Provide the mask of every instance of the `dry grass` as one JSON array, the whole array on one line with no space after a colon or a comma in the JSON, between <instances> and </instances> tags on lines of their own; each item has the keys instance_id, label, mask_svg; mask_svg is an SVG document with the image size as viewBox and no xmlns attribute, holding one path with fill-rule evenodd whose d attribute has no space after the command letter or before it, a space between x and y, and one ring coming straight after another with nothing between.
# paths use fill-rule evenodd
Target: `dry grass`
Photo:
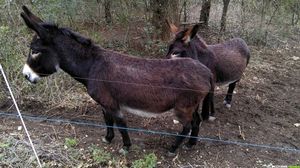
<instances>
[{"instance_id":1,"label":"dry grass","mask_svg":"<svg viewBox=\"0 0 300 168\"><path fill-rule=\"evenodd\" d=\"M51 20L59 23L63 26L70 26L75 30L77 29L83 33L106 47L123 52L130 53L137 55L163 55L166 51L166 43L156 41L151 39L154 31L149 31L149 22L144 15L135 15L140 12L143 6L143 2L137 3L141 8L132 7L130 3L126 3L120 2L120 7L114 6L117 9L124 7L125 11L115 11L117 12L114 24L110 26L103 25L103 12L93 12L103 10L101 3L92 2L68 3L44 3L36 2L31 8L46 20ZM32 100L41 102L51 109L57 107L80 107L84 106L86 102L90 100L86 94L84 88L65 73L56 74L43 80L37 85L33 86L28 84L24 79L21 73L24 62L28 53L28 45L31 39L32 34L23 23L19 16L21 3L16 1L6 2L0 1L1 6L10 5L0 12L4 19L0 20L4 24L0 26L0 60L11 84L16 98L22 102L28 102ZM270 46L277 47L289 47L289 45L298 46L300 38L299 32L299 24L294 26L289 26L285 17L278 14L270 25L263 24L262 29L258 23L260 22L259 6L254 6L250 3L245 6L247 12L242 15L242 10L240 5L240 1L231 1L228 13L226 39L235 36L245 38L249 44L260 45L259 42L264 41ZM211 33L218 34L219 23L222 10L222 1L213 1L211 10L210 23ZM189 0L189 22L195 22L199 19L200 13L200 2L193 0ZM10 98L6 89L0 89L0 102L4 102ZM266 31L268 35L266 39L260 39ZM6 88L1 78L0 83L1 88ZM71 9L80 9L78 14ZM267 15L264 23L271 17ZM28 0L23 3L31 4ZM60 10L59 5L66 11ZM211 41L216 42L216 40Z\"/></svg>"},{"instance_id":2,"label":"dry grass","mask_svg":"<svg viewBox=\"0 0 300 168\"><path fill-rule=\"evenodd\" d=\"M40 128L37 132L32 129L30 131L32 135L33 142L42 165L46 168L59 167L63 168L74 167L80 168L101 167L108 167L115 168L123 167L125 168L129 166L126 157L112 155L112 151L108 148L101 146L90 144L86 144L82 139L78 139L78 145L68 145L68 141L61 137L71 135L73 131L71 129L68 131L59 129L55 126L41 125L37 124ZM36 159L29 143L27 139L24 131L20 131L16 129L16 124L11 124L15 121L9 120L0 126L1 133L0 136L0 167L11 167L15 168L20 167L33 168L38 167ZM72 141L75 138L65 138ZM50 129L48 132L45 128Z\"/></svg>"},{"instance_id":3,"label":"dry grass","mask_svg":"<svg viewBox=\"0 0 300 168\"><path fill-rule=\"evenodd\" d=\"M63 107L67 107L70 109L83 108L89 103L93 102L86 93L84 88L65 73L61 72L45 79L35 86L29 84L23 78L21 74L22 67L25 61L28 50L27 45L31 39L32 33L27 30L19 17L19 11L15 10L12 14L13 22L6 25L0 29L0 60L7 74L15 95L18 101L25 109L27 105L38 104L42 104L44 108L48 111ZM228 31L226 37L238 36L247 39L247 42L254 45L260 45L261 32L268 31L267 46L281 48L271 49L263 49L260 47L251 47L252 58L246 73L247 78L241 80L241 86L247 86L249 91L255 91L260 90L253 84L258 84L263 87L268 86L269 80L264 76L256 76L260 73L266 74L271 73L284 76L290 73L299 73L292 69L299 69L299 61L293 60L292 56L299 57L300 50L299 45L300 37L299 32L299 24L294 27L285 27L279 24L269 26L262 30L258 28L259 17L256 13L249 11L245 16L246 18L244 27L241 26L240 9L231 5L228 16ZM83 148L79 139L79 146L72 148L65 148L64 140L66 128L59 130L53 126L49 128L45 132L35 132L34 143L40 157L45 167L98 167L102 166L93 159L93 150L96 146L88 145ZM0 167L36 167L37 163L23 132L18 131L11 125L7 125L0 123ZM87 20L93 22L99 21L100 22L85 26L84 18L90 17L84 13L84 6L81 6L80 14L76 17L85 16L74 21L72 25L66 14L59 23L66 23L61 25L70 25L76 30L79 26L81 31L89 30L83 33L89 36L95 37L97 42L105 41L106 45L111 48L120 50L124 52L138 53L145 48L150 47L147 50L149 54L153 54L153 41L142 41L141 44L152 44L145 46L141 45L139 49L135 46L132 49L130 45L124 45L129 41L136 41L136 33L134 36L126 35L128 39L120 38L120 34L127 34L121 29L116 29L112 33L113 27L101 30L99 24L103 23L98 20ZM215 167L214 163L224 163L223 167L231 167L230 163L220 160L217 154L212 160L203 162L200 164L189 164L190 161L183 161L180 156L174 159L173 166L182 167ZM222 6L218 4L212 7L211 23L210 24L212 31L218 33L219 20ZM113 154L114 162L107 162L105 167L128 167L127 159ZM276 66L271 59L265 60L262 54L271 56L275 54L283 57L282 62L287 66L289 71ZM273 101L267 97L265 93L258 93L249 97L249 101L256 101L263 104ZM0 85L2 89L0 91L0 109L3 102L10 101L8 93L0 75ZM198 20L200 7L197 5L191 8L190 22ZM35 9L46 18L51 18L51 14L56 13L54 8L49 11ZM116 38L112 40L104 38L101 34L110 34ZM5 10L0 11L0 16L9 17ZM195 156L191 159L197 160L193 163L203 159L199 156ZM243 125L238 132L243 137ZM299 99L290 101L293 103L299 103ZM96 147L108 152L112 152L101 147ZM279 104L276 109L285 108ZM59 15L53 16L54 20L58 19ZM142 34L146 34L145 30L140 30ZM299 94L299 90L295 83L296 90ZM7 108L12 111L13 106ZM164 162L163 158L157 162Z\"/></svg>"}]
</instances>

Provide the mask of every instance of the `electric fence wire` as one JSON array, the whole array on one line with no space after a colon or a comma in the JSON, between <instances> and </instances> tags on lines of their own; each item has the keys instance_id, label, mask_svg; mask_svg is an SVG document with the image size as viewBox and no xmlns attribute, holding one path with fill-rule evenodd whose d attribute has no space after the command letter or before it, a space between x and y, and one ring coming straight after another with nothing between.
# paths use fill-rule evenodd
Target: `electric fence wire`
<instances>
[{"instance_id":1,"label":"electric fence wire","mask_svg":"<svg viewBox=\"0 0 300 168\"><path fill-rule=\"evenodd\" d=\"M32 149L37 160L39 166L42 167L42 166L36 151L31 139L31 138L26 126L21 113L19 109L13 94L10 86L3 69L1 63L0 65L0 69L4 79L7 86L12 99L17 111L23 126L29 141Z\"/></svg>"},{"instance_id":2,"label":"electric fence wire","mask_svg":"<svg viewBox=\"0 0 300 168\"><path fill-rule=\"evenodd\" d=\"M232 145L236 145L240 146L256 148L260 149L264 148L269 150L273 150L280 151L300 153L300 149L294 148L290 148L273 146L269 145L261 144L257 144L244 142L240 142L231 140L225 140L207 137L185 135L183 135L161 131L150 130L138 128L122 127L114 126L110 126L94 123L96 122L84 121L76 121L72 120L55 118L41 117L26 115L24 115L24 118L28 120L35 121L44 121L54 123L74 124L75 125L86 126L102 128L110 128L121 129L130 131L135 132L140 132L148 134L155 134L165 136L179 136L187 138L195 138L199 140L197 141L202 141ZM10 113L0 112L0 116L4 116L9 117L16 118L19 116L18 115L14 113Z\"/></svg>"}]
</instances>

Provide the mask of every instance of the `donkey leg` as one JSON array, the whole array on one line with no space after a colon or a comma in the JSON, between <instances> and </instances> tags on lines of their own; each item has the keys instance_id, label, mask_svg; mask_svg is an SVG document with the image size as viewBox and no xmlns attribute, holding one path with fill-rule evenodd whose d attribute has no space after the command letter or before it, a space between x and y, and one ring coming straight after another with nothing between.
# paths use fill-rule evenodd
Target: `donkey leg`
<instances>
[{"instance_id":1,"label":"donkey leg","mask_svg":"<svg viewBox=\"0 0 300 168\"><path fill-rule=\"evenodd\" d=\"M192 136L189 140L187 144L185 146L188 148L190 148L195 145L198 139L194 137L197 137L199 132L199 127L201 120L200 116L198 112L199 105L195 111L194 111L193 115L193 119L191 123L192 128L191 135Z\"/></svg>"},{"instance_id":2,"label":"donkey leg","mask_svg":"<svg viewBox=\"0 0 300 168\"><path fill-rule=\"evenodd\" d=\"M214 116L215 112L214 101L214 93L211 93L209 94L210 98L209 96L210 100L209 99L210 106L210 112L209 121L213 121L217 118L215 117Z\"/></svg>"},{"instance_id":3,"label":"donkey leg","mask_svg":"<svg viewBox=\"0 0 300 168\"><path fill-rule=\"evenodd\" d=\"M113 117L109 112L106 112L103 108L102 112L103 112L105 122L108 127L107 128L107 133L105 137L101 139L103 140L102 141L106 143L110 143L114 137L114 133L113 126L114 122Z\"/></svg>"},{"instance_id":4,"label":"donkey leg","mask_svg":"<svg viewBox=\"0 0 300 168\"><path fill-rule=\"evenodd\" d=\"M204 99L202 105L202 112L201 114L202 120L206 120L209 119L210 113L209 108L210 102L210 98L209 94L207 94Z\"/></svg>"},{"instance_id":5,"label":"donkey leg","mask_svg":"<svg viewBox=\"0 0 300 168\"><path fill-rule=\"evenodd\" d=\"M120 128L118 128L123 140L123 148L118 152L125 154L128 152L131 145L130 137L129 136L127 130L127 125L123 118L119 117L115 117L116 125Z\"/></svg>"},{"instance_id":6,"label":"donkey leg","mask_svg":"<svg viewBox=\"0 0 300 168\"><path fill-rule=\"evenodd\" d=\"M231 108L232 95L235 88L236 84L238 81L234 82L230 84L229 85L228 91L226 96L224 100L224 104L227 108Z\"/></svg>"},{"instance_id":7,"label":"donkey leg","mask_svg":"<svg viewBox=\"0 0 300 168\"><path fill-rule=\"evenodd\" d=\"M178 148L185 138L184 136L188 135L191 129L191 123L189 122L183 125L183 129L181 133L180 132L180 136L177 136L175 141L174 145L172 145L169 151L169 156L173 156L174 155L177 148Z\"/></svg>"}]
</instances>

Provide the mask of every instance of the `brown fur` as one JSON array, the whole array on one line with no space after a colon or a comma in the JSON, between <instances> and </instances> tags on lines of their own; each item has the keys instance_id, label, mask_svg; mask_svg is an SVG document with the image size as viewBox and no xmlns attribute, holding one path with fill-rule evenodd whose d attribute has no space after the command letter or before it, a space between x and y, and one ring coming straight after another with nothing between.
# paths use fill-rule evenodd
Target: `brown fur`
<instances>
[{"instance_id":1,"label":"brown fur","mask_svg":"<svg viewBox=\"0 0 300 168\"><path fill-rule=\"evenodd\" d=\"M235 85L241 78L250 58L250 53L249 49L244 40L237 38L232 39L220 44L212 45L207 45L203 39L196 34L199 28L199 25L195 25L194 27L178 32L176 32L176 36L173 42L170 44L168 52L166 56L168 58L172 58L172 56L181 57L189 57L198 60L210 69L213 74L215 82L220 85L225 84L229 84L229 89L224 102L229 108L230 106L233 92ZM213 111L213 102L211 102L212 109ZM187 39L190 39L187 44Z\"/></svg>"},{"instance_id":2,"label":"brown fur","mask_svg":"<svg viewBox=\"0 0 300 168\"><path fill-rule=\"evenodd\" d=\"M113 124L126 129L126 123L124 119L122 110L127 107L159 114L174 109L175 114L183 125L183 130L180 135L186 135L192 130L191 136L198 136L200 117L198 113L198 107L204 98L208 101L207 97L213 89L213 81L211 72L208 68L198 61L187 58L175 60L155 59L143 59L104 49L99 46L94 44L91 40L80 35L65 28L60 28L55 25L41 22L25 7L23 7L24 13L22 11L21 15L28 27L35 31L40 38L34 38L31 43L30 49L35 53L39 53L38 57L33 59L30 53L28 57L27 64L34 73L44 76L48 76L56 72L58 66L64 71L80 82L85 85L90 96L103 107L103 112L105 121L108 126L105 141L110 143L114 137ZM127 130L119 129L123 139L124 148L128 149L131 144ZM176 142L169 151L173 153L183 141L184 137L177 137ZM194 145L198 139L190 138L189 145ZM203 102L204 109L207 109L207 102ZM26 79L30 79L30 74L26 74Z\"/></svg>"}]
</instances>

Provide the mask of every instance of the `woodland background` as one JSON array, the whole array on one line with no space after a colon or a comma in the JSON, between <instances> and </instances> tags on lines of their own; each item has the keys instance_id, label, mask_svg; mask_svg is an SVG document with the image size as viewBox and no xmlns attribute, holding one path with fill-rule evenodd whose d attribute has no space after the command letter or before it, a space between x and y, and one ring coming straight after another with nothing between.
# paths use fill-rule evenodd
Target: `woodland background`
<instances>
[{"instance_id":1,"label":"woodland background","mask_svg":"<svg viewBox=\"0 0 300 168\"><path fill-rule=\"evenodd\" d=\"M92 39L102 47L139 57L150 58L164 58L168 45L173 38L165 21L167 19L176 24L182 29L201 23L199 34L210 45L235 37L243 38L250 47L251 59L243 77L236 89L231 110L225 109L222 104L226 88L217 88L215 96L217 121L213 123L205 122L201 125L200 136L242 142L300 149L300 133L299 129L300 115L300 63L300 0L130 0L6 0L0 0L0 62L4 69L21 110L25 115L72 120L86 120L104 124L100 107L87 95L85 88L62 71L43 79L36 85L29 84L22 75L22 69L29 51L28 46L34 33L27 28L20 16L21 6L25 5L44 20L55 23L63 27L68 27ZM171 145L174 137L129 132L133 142L132 150L126 157L117 152L121 144L118 133L113 143L109 145L104 144L99 140L105 133L105 129L68 124L26 121L39 155L44 167L182 167L270 167L278 165L300 165L299 153L279 151L208 142L199 142L190 152L180 148L175 158L166 158L164 147ZM0 167L37 167L37 163L18 120L13 119L0 114ZM167 114L159 118L146 119L128 114L127 118L129 127L169 132L177 132L181 127L173 123L174 116ZM13 114L16 110L3 79L0 74L0 113Z\"/></svg>"},{"instance_id":2,"label":"woodland background","mask_svg":"<svg viewBox=\"0 0 300 168\"><path fill-rule=\"evenodd\" d=\"M19 16L21 11L21 7L24 3L37 14L46 21L57 23L59 26L69 27L94 40L95 42L104 47L142 57L162 58L166 52L168 43L172 38L165 20L168 19L182 28L191 26L196 23L202 23L202 30L200 34L209 44L218 42L233 37L240 37L246 40L248 45L274 48L299 45L300 23L300 1L296 0L189 0L137 0L133 1L117 0L89 0L85 1L69 0L24 0L0 0L0 61L6 71L18 98L22 99L27 96L38 97L43 100L47 100L54 103L61 102L61 99L68 99L69 86L74 85L74 81L70 79L62 81L60 76L51 77L45 80L39 85L39 89L33 88L22 78L21 72L28 53L28 47L33 33L29 31ZM0 100L4 101L7 97L6 91L1 89ZM48 86L50 82L55 84L50 87ZM2 88L5 88L1 82Z\"/></svg>"}]
</instances>

